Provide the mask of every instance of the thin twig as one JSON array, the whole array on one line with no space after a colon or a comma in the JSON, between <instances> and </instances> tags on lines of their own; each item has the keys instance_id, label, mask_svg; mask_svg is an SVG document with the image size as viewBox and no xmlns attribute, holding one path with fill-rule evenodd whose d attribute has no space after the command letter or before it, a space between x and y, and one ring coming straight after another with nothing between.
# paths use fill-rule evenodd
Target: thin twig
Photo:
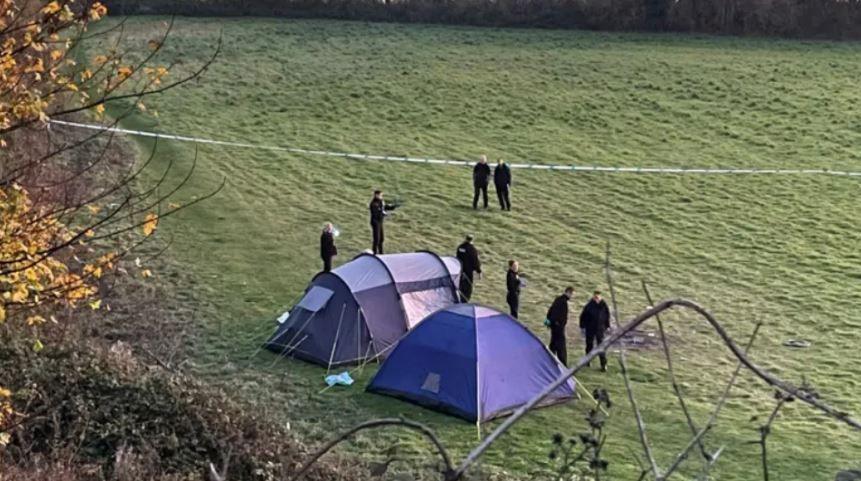
<instances>
[{"instance_id":1,"label":"thin twig","mask_svg":"<svg viewBox=\"0 0 861 481\"><path fill-rule=\"evenodd\" d=\"M667 470L658 480L663 481L669 478L681 465L687 458L689 453L696 445L701 443L702 438L708 433L713 426L712 424L707 424L694 436L686 447L682 450L673 463Z\"/></svg>"},{"instance_id":2,"label":"thin twig","mask_svg":"<svg viewBox=\"0 0 861 481\"><path fill-rule=\"evenodd\" d=\"M440 455L445 466L446 471L444 475L447 480L453 471L453 465L446 449L431 429L420 423L397 418L385 418L368 421L355 426L327 443L320 449L309 459L292 479L292 481L300 481L315 462L338 444L346 440L356 433L363 430L368 429L392 426L403 426L420 432L426 436L432 443Z\"/></svg>"},{"instance_id":3,"label":"thin twig","mask_svg":"<svg viewBox=\"0 0 861 481\"><path fill-rule=\"evenodd\" d=\"M655 318L658 325L662 344L667 364L669 378L674 392L691 431L692 435L696 435L698 430L693 420L682 393L674 372L672 358L663 323L660 316L656 315ZM711 458L703 442L698 440L698 446L706 464ZM652 305L653 301L645 279L643 279L642 284L643 290L649 305Z\"/></svg>"},{"instance_id":4,"label":"thin twig","mask_svg":"<svg viewBox=\"0 0 861 481\"><path fill-rule=\"evenodd\" d=\"M763 472L763 481L769 481L769 476L767 454L767 438L771 431L771 427L776 419L778 413L787 401L787 398L781 397L770 415L766 424L760 427L760 440L756 442L761 448L761 460Z\"/></svg>"},{"instance_id":5,"label":"thin twig","mask_svg":"<svg viewBox=\"0 0 861 481\"><path fill-rule=\"evenodd\" d=\"M626 359L626 352L623 346L620 345L619 356L619 361L628 398L635 416L640 441L643 448L644 454L650 466L652 474L656 479L660 479L661 475L651 449L642 415L632 389L630 378L628 374ZM605 272L608 285L610 292L616 326L619 327L619 313L612 276L612 272L610 260L610 242L608 241L606 246L605 267Z\"/></svg>"},{"instance_id":6,"label":"thin twig","mask_svg":"<svg viewBox=\"0 0 861 481\"><path fill-rule=\"evenodd\" d=\"M856 430L861 431L861 422L851 417L848 413L838 410L823 402L815 396L800 390L793 385L774 376L750 361L710 312L695 302L685 299L679 298L665 300L640 313L622 327L615 331L590 353L580 358L576 365L563 371L556 380L511 415L466 456L452 476L446 479L451 481L460 479L470 466L474 464L492 444L532 409L596 357L618 342L625 335L659 313L675 307L690 309L699 314L717 333L724 343L741 363L769 385L789 394L817 409L828 416L848 425Z\"/></svg>"}]
</instances>

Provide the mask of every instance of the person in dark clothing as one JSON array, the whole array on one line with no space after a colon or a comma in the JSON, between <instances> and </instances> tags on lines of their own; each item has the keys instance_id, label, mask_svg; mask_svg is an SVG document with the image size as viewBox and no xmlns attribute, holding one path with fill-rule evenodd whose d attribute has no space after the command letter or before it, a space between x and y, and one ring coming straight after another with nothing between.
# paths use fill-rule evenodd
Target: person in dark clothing
<instances>
[{"instance_id":1,"label":"person in dark clothing","mask_svg":"<svg viewBox=\"0 0 861 481\"><path fill-rule=\"evenodd\" d=\"M480 279L482 274L479 253L472 243L474 239L472 235L467 235L465 241L457 247L456 258L461 262L461 271L459 287L462 302L469 302L473 291L473 279L474 273L478 273Z\"/></svg>"},{"instance_id":2,"label":"person in dark clothing","mask_svg":"<svg viewBox=\"0 0 861 481\"><path fill-rule=\"evenodd\" d=\"M487 192L491 171L490 167L487 163L487 159L485 155L482 155L478 163L475 164L473 171L473 182L474 188L473 209L477 209L479 197L481 193L483 197L483 203L485 210L488 206L488 194Z\"/></svg>"},{"instance_id":3,"label":"person in dark clothing","mask_svg":"<svg viewBox=\"0 0 861 481\"><path fill-rule=\"evenodd\" d=\"M551 330L551 337L548 347L551 352L556 355L560 362L567 367L567 358L566 335L565 330L568 319L568 303L574 293L573 287L567 287L562 295L556 298L547 312L547 321L545 322Z\"/></svg>"},{"instance_id":4,"label":"person in dark clothing","mask_svg":"<svg viewBox=\"0 0 861 481\"><path fill-rule=\"evenodd\" d=\"M323 261L323 272L330 272L332 265L332 258L337 255L337 248L334 241L334 228L332 223L326 223L322 232L320 240L320 254Z\"/></svg>"},{"instance_id":5,"label":"person in dark clothing","mask_svg":"<svg viewBox=\"0 0 861 481\"><path fill-rule=\"evenodd\" d=\"M381 190L376 190L372 199L369 205L370 217L370 223L372 231L372 252L375 254L383 254L384 232L384 219L389 214L386 210L393 210L397 207L394 205L386 204L383 199L383 194Z\"/></svg>"},{"instance_id":6,"label":"person in dark clothing","mask_svg":"<svg viewBox=\"0 0 861 481\"><path fill-rule=\"evenodd\" d=\"M495 187L501 209L511 211L511 206L509 192L511 181L511 171L508 165L500 158L493 174Z\"/></svg>"},{"instance_id":7,"label":"person in dark clothing","mask_svg":"<svg viewBox=\"0 0 861 481\"><path fill-rule=\"evenodd\" d=\"M593 294L593 296L584 307L580 315L579 325L586 344L585 351L588 355L593 348L603 342L605 333L610 327L610 312L608 306L601 296L601 292L596 290ZM605 354L601 352L600 357L601 371L607 371L607 360Z\"/></svg>"},{"instance_id":8,"label":"person in dark clothing","mask_svg":"<svg viewBox=\"0 0 861 481\"><path fill-rule=\"evenodd\" d=\"M521 283L519 269L519 263L515 260L510 260L506 278L506 283L507 293L506 300L509 307L511 316L516 319L518 318L519 302Z\"/></svg>"}]
</instances>

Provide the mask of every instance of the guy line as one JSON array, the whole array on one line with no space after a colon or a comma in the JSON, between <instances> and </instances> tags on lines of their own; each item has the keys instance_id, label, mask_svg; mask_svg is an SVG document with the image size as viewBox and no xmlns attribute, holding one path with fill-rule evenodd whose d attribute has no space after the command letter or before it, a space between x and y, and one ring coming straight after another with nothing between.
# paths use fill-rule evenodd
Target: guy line
<instances>
[{"instance_id":1,"label":"guy line","mask_svg":"<svg viewBox=\"0 0 861 481\"><path fill-rule=\"evenodd\" d=\"M51 119L48 124L126 134L135 136L174 140L183 142L262 150L277 151L308 155L338 157L354 159L436 164L458 166L471 166L475 163L470 161L402 156L378 155L313 150L291 147L252 144L241 142L227 141L128 129L84 123L55 120ZM830 170L824 169L767 169L745 168L684 168L662 167L630 167L571 165L556 165L525 163L511 163L510 167L516 169L549 170L587 172L666 174L742 174L765 175L773 174L782 175L823 175L853 177L861 177L861 171Z\"/></svg>"}]
</instances>

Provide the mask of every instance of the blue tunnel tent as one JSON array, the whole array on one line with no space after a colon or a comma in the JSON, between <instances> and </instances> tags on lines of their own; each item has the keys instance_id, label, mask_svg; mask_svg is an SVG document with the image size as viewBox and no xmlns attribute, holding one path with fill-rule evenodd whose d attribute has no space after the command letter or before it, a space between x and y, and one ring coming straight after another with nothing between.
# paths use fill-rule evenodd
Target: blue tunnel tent
<instances>
[{"instance_id":1,"label":"blue tunnel tent","mask_svg":"<svg viewBox=\"0 0 861 481\"><path fill-rule=\"evenodd\" d=\"M314 278L299 302L280 318L281 322L265 345L270 351L327 366L355 363L376 357L383 357L402 336L429 314L458 302L457 289L460 273L460 262L451 257L441 257L431 251L382 255L363 254L327 273L320 273Z\"/></svg>"}]
</instances>

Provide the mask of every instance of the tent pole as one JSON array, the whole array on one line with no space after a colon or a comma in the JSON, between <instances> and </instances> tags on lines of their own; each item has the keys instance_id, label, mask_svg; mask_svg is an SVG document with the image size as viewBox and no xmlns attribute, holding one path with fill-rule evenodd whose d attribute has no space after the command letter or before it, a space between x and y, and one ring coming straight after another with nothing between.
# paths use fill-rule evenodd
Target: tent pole
<instances>
[{"instance_id":1,"label":"tent pole","mask_svg":"<svg viewBox=\"0 0 861 481\"><path fill-rule=\"evenodd\" d=\"M310 322L316 315L317 311L315 311L308 319L303 325L285 345L284 349L278 353L278 355L269 367L273 367L278 360L278 359L282 357L301 332L305 329ZM292 352L292 349L289 350Z\"/></svg>"},{"instance_id":2,"label":"tent pole","mask_svg":"<svg viewBox=\"0 0 861 481\"><path fill-rule=\"evenodd\" d=\"M481 386L480 369L479 346L478 317L473 309L473 323L474 329L475 351L475 359L476 367L475 371L476 375L476 411L477 415L476 424L478 440L481 441L481 431L480 427L481 413L481 399L480 392Z\"/></svg>"},{"instance_id":3,"label":"tent pole","mask_svg":"<svg viewBox=\"0 0 861 481\"><path fill-rule=\"evenodd\" d=\"M246 370L251 364L252 359L264 348L265 342L261 343L253 353L245 359L246 364L245 366ZM253 331L252 339L258 337L258 332L263 332L266 325L262 325L259 329ZM295 303L299 301L305 295L304 291L300 296L294 299L292 304L289 305L295 306ZM289 329L289 324L286 328ZM289 322L293 322L291 319ZM271 336L271 334L268 336L267 337Z\"/></svg>"},{"instance_id":4,"label":"tent pole","mask_svg":"<svg viewBox=\"0 0 861 481\"><path fill-rule=\"evenodd\" d=\"M339 318L339 322L336 330L336 334L330 355L329 362L327 368L327 376L330 372L331 367L333 360L335 351L338 343L339 335L346 306L346 304L343 304L341 313Z\"/></svg>"},{"instance_id":5,"label":"tent pole","mask_svg":"<svg viewBox=\"0 0 861 481\"><path fill-rule=\"evenodd\" d=\"M357 306L357 324L356 328L357 344L357 358L361 357L361 308Z\"/></svg>"}]
</instances>

